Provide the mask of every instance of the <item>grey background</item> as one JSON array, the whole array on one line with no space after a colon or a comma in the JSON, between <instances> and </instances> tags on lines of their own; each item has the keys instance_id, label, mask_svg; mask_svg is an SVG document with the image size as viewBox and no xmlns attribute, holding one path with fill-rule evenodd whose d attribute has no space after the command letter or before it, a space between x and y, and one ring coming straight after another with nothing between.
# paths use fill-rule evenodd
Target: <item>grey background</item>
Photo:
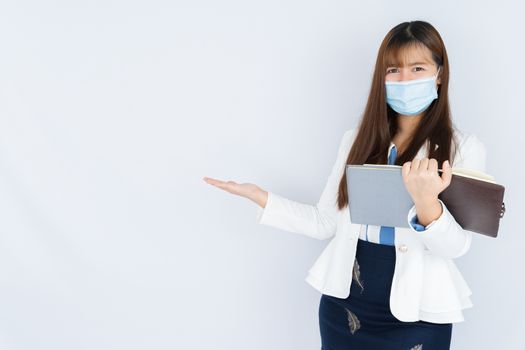
<instances>
[{"instance_id":1,"label":"grey background","mask_svg":"<svg viewBox=\"0 0 525 350\"><path fill-rule=\"evenodd\" d=\"M451 64L451 105L455 123L465 131L475 133L487 146L487 171L506 186L507 211L497 240L476 236L470 252L456 261L473 291L474 308L465 311L466 322L453 326L453 349L525 349L521 331L524 325L523 236L520 226L523 212L522 149L524 84L523 9L518 1L424 3L420 2L275 1L19 1L0 2L0 349L320 349L317 310L320 294L302 280L328 241L319 241L255 224L256 204L203 183L202 176L253 183L291 199L314 205L320 196L344 131L355 126L363 109L379 44L389 29L402 21L424 19L436 26L445 41Z\"/></svg>"}]
</instances>

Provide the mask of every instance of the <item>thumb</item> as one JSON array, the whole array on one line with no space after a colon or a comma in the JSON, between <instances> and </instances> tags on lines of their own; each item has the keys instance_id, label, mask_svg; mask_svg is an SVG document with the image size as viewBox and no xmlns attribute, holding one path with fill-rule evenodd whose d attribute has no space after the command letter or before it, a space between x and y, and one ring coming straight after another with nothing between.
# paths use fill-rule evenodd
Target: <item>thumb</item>
<instances>
[{"instance_id":1,"label":"thumb","mask_svg":"<svg viewBox=\"0 0 525 350\"><path fill-rule=\"evenodd\" d=\"M448 187L449 183L450 184L452 176L452 170L448 160L447 160L443 162L442 170L442 175L441 177L444 188Z\"/></svg>"}]
</instances>

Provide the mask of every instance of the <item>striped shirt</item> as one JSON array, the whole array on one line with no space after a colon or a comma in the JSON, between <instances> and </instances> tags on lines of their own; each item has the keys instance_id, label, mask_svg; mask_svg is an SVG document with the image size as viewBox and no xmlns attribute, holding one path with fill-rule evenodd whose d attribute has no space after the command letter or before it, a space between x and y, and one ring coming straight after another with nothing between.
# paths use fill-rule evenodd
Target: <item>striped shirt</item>
<instances>
[{"instance_id":1,"label":"striped shirt","mask_svg":"<svg viewBox=\"0 0 525 350\"><path fill-rule=\"evenodd\" d=\"M388 245L394 245L395 239L395 227L386 226L366 225L361 225L361 228L359 237L360 239L376 243ZM395 164L397 156L397 149L394 143L392 141L389 146L388 155L388 164ZM423 231L436 221L435 220L427 226L420 225L415 215L410 222L413 228L417 231Z\"/></svg>"}]
</instances>

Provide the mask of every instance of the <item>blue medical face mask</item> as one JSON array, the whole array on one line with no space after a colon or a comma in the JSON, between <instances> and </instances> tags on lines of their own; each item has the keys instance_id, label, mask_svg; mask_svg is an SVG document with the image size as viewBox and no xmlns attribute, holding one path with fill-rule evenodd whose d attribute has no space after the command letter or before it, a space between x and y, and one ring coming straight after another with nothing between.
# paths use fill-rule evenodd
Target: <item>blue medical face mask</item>
<instances>
[{"instance_id":1,"label":"blue medical face mask","mask_svg":"<svg viewBox=\"0 0 525 350\"><path fill-rule=\"evenodd\" d=\"M439 72L439 68L438 71L434 76L408 81L385 81L386 93L386 101L393 110L403 115L416 115L427 109L434 99L438 97L436 84L436 80Z\"/></svg>"}]
</instances>

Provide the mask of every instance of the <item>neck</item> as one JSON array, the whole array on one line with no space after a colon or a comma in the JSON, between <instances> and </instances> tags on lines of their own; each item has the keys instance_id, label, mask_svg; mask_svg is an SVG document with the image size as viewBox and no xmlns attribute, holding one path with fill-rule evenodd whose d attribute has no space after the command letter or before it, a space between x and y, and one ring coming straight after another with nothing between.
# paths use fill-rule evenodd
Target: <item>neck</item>
<instances>
[{"instance_id":1,"label":"neck","mask_svg":"<svg viewBox=\"0 0 525 350\"><path fill-rule=\"evenodd\" d=\"M415 131L423 115L422 113L414 116L407 116L398 114L397 119L398 126L396 134L393 139L394 144L398 150L398 156L402 153L410 142Z\"/></svg>"},{"instance_id":2,"label":"neck","mask_svg":"<svg viewBox=\"0 0 525 350\"><path fill-rule=\"evenodd\" d=\"M398 128L398 132L399 134L404 136L404 138L411 138L411 137L415 131L424 113L420 113L420 114L413 116L398 115L397 118Z\"/></svg>"}]
</instances>

